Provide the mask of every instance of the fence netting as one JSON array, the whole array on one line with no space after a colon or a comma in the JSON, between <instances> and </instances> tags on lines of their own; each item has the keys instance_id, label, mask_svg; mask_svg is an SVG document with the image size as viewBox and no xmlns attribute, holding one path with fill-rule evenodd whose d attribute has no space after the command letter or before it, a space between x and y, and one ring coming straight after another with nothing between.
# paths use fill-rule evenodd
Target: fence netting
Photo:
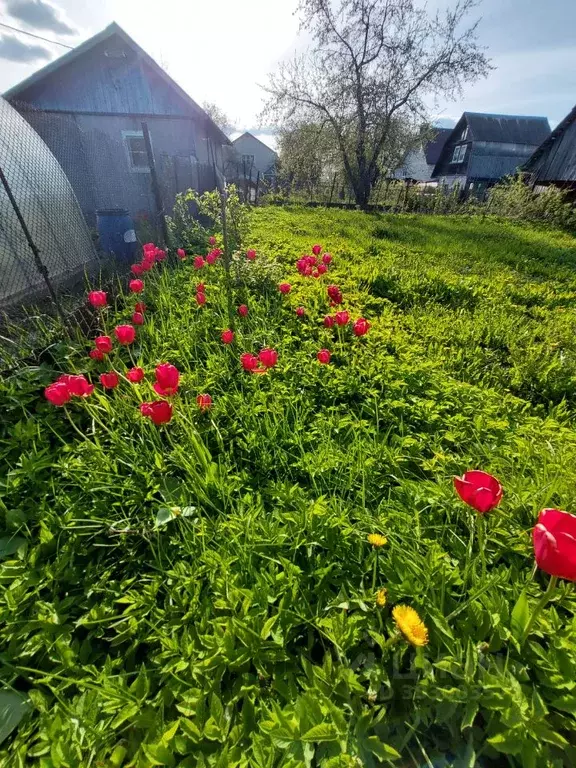
<instances>
[{"instance_id":1,"label":"fence netting","mask_svg":"<svg viewBox=\"0 0 576 768\"><path fill-rule=\"evenodd\" d=\"M81 276L86 266L97 261L97 253L73 189L61 166L47 145L24 118L6 101L0 97L0 223L0 309L4 310L48 295L47 280L56 288L69 280ZM30 240L38 250L35 256Z\"/></svg>"}]
</instances>

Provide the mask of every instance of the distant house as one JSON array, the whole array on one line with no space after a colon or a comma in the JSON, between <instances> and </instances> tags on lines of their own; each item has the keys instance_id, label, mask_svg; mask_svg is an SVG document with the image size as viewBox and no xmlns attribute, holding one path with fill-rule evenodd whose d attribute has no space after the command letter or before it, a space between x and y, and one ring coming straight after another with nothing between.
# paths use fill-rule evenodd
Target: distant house
<instances>
[{"instance_id":1,"label":"distant house","mask_svg":"<svg viewBox=\"0 0 576 768\"><path fill-rule=\"evenodd\" d=\"M478 193L491 186L505 176L513 174L522 166L535 150L550 135L550 127L547 118L522 116L485 114L465 111L445 143L432 174L440 183L452 187L457 185L463 190L473 189Z\"/></svg>"},{"instance_id":2,"label":"distant house","mask_svg":"<svg viewBox=\"0 0 576 768\"><path fill-rule=\"evenodd\" d=\"M213 188L215 183L215 166L222 170L222 146L231 143L202 108L166 74L164 70L116 24L116 22L9 90L4 95L46 142L68 176L86 219L93 225L97 208L126 208L133 215L140 214L144 217L156 210L141 122L147 122L160 184L164 209L170 211L177 193L192 187L200 191Z\"/></svg>"},{"instance_id":3,"label":"distant house","mask_svg":"<svg viewBox=\"0 0 576 768\"><path fill-rule=\"evenodd\" d=\"M257 183L262 190L274 184L277 172L278 157L277 153L249 132L245 132L232 142L232 151L229 156L225 169L226 178L230 181L234 181L242 188L250 188L252 198L255 194Z\"/></svg>"},{"instance_id":4,"label":"distant house","mask_svg":"<svg viewBox=\"0 0 576 768\"><path fill-rule=\"evenodd\" d=\"M537 186L544 186L552 184L576 190L576 105L535 151L524 166L522 170L530 173L533 183Z\"/></svg>"},{"instance_id":5,"label":"distant house","mask_svg":"<svg viewBox=\"0 0 576 768\"><path fill-rule=\"evenodd\" d=\"M393 178L416 183L426 183L431 181L434 168L446 141L452 132L452 128L435 128L433 138L423 142L407 153L402 164L395 172Z\"/></svg>"}]
</instances>

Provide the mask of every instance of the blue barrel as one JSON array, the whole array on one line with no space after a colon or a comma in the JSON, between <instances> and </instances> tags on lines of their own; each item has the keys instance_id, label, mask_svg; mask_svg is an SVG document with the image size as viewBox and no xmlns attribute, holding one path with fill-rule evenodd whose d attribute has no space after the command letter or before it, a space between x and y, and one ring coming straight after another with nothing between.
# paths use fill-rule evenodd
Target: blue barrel
<instances>
[{"instance_id":1,"label":"blue barrel","mask_svg":"<svg viewBox=\"0 0 576 768\"><path fill-rule=\"evenodd\" d=\"M114 254L117 259L123 262L132 262L136 254L137 244L133 221L127 209L101 209L96 211L97 219L97 227L101 246L103 250Z\"/></svg>"}]
</instances>

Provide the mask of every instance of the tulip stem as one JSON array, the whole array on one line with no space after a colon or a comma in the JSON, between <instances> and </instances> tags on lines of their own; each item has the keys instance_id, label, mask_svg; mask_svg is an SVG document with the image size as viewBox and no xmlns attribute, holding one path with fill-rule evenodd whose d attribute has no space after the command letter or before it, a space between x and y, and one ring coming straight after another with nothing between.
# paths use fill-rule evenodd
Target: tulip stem
<instances>
[{"instance_id":1,"label":"tulip stem","mask_svg":"<svg viewBox=\"0 0 576 768\"><path fill-rule=\"evenodd\" d=\"M536 620L544 607L551 597L557 585L558 577L556 576L551 576L549 583L547 588L536 605L524 630L520 645L523 645L527 639L533 627Z\"/></svg>"},{"instance_id":2,"label":"tulip stem","mask_svg":"<svg viewBox=\"0 0 576 768\"><path fill-rule=\"evenodd\" d=\"M485 555L486 535L484 514L477 514L477 529L478 547L480 552L481 574L482 579L484 579L486 575L486 560Z\"/></svg>"},{"instance_id":3,"label":"tulip stem","mask_svg":"<svg viewBox=\"0 0 576 768\"><path fill-rule=\"evenodd\" d=\"M372 586L372 593L375 593L376 589L377 578L378 566L378 550L375 548L374 553L373 573Z\"/></svg>"}]
</instances>

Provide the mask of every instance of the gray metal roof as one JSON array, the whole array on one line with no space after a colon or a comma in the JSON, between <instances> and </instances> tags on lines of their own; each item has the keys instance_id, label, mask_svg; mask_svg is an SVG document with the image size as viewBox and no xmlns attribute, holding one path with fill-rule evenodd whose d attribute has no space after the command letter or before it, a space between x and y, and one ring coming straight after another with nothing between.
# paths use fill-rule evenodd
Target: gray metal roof
<instances>
[{"instance_id":1,"label":"gray metal roof","mask_svg":"<svg viewBox=\"0 0 576 768\"><path fill-rule=\"evenodd\" d=\"M547 117L489 114L469 112L463 112L471 131L473 140L477 141L498 142L533 145L538 146L550 135L550 127Z\"/></svg>"},{"instance_id":2,"label":"gray metal roof","mask_svg":"<svg viewBox=\"0 0 576 768\"><path fill-rule=\"evenodd\" d=\"M535 175L535 181L576 181L576 105L550 135L536 150L522 169Z\"/></svg>"},{"instance_id":3,"label":"gray metal roof","mask_svg":"<svg viewBox=\"0 0 576 768\"><path fill-rule=\"evenodd\" d=\"M424 148L424 150L426 161L429 165L435 165L439 158L445 143L452 132L453 128L434 128L436 133L433 139L427 142Z\"/></svg>"},{"instance_id":4,"label":"gray metal roof","mask_svg":"<svg viewBox=\"0 0 576 768\"><path fill-rule=\"evenodd\" d=\"M139 46L116 22L113 22L104 29L79 45L35 72L30 76L6 91L3 96L10 101L15 100L29 87L41 81L47 76L56 71L61 67L69 64L104 40L116 35L135 51L159 76L169 86L190 106L195 113L202 116L210 126L213 132L217 134L223 144L230 144L230 141L210 117L157 63L154 59Z\"/></svg>"}]
</instances>

